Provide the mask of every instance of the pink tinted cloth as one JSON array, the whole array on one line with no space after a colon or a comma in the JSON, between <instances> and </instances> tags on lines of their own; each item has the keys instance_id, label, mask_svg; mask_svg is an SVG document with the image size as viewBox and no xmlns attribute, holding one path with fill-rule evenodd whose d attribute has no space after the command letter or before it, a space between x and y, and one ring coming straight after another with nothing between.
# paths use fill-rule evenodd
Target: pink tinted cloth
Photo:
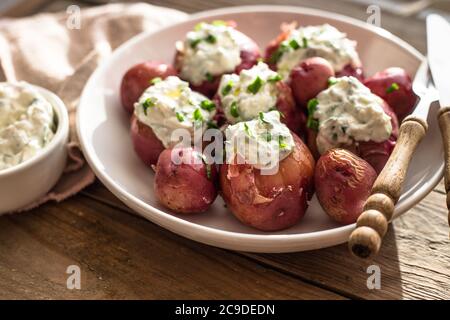
<instances>
[{"instance_id":1,"label":"pink tinted cloth","mask_svg":"<svg viewBox=\"0 0 450 320\"><path fill-rule=\"evenodd\" d=\"M20 211L31 209L51 200L59 202L83 189L95 180L95 176L85 161L81 153L75 127L76 109L84 84L100 62L110 55L115 48L135 35L144 31L153 31L163 26L186 19L187 14L175 10L142 3L134 4L115 4L80 10L80 29L70 28L77 18L72 11L50 14L41 14L25 18L0 20L0 81L12 81L23 80L51 90L63 100L68 108L70 120L70 137L68 145L69 155L65 172L52 190L43 197Z\"/></svg>"}]
</instances>

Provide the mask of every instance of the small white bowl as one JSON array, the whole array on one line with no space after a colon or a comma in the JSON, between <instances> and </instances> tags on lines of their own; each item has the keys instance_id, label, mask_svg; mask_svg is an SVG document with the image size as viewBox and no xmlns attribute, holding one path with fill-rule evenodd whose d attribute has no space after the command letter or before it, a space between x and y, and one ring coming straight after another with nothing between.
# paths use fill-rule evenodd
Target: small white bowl
<instances>
[{"instance_id":1,"label":"small white bowl","mask_svg":"<svg viewBox=\"0 0 450 320\"><path fill-rule=\"evenodd\" d=\"M67 144L69 133L69 121L67 109L61 99L51 92L38 86L32 85L36 89L52 104L57 120L57 129L52 141L33 157L15 166L0 171L0 214L18 210L30 204L44 195L55 185L64 170L67 158Z\"/></svg>"}]
</instances>

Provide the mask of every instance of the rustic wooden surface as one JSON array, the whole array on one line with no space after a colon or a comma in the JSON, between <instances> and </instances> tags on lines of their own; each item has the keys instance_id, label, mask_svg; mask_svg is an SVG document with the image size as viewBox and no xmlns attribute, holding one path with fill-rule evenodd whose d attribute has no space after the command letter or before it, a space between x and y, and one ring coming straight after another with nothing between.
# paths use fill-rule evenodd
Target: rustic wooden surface
<instances>
[{"instance_id":1,"label":"rustic wooden surface","mask_svg":"<svg viewBox=\"0 0 450 320\"><path fill-rule=\"evenodd\" d=\"M98 182L78 195L59 204L50 203L28 213L0 217L0 298L7 299L37 298L48 299L163 299L167 298L206 299L391 299L450 299L450 257L445 188L442 182L420 203L390 225L379 254L373 261L356 261L348 252L346 245L308 252L288 254L258 254L234 252L203 245L177 236L135 215L102 185ZM382 13L382 26L409 42L421 51L425 51L425 29L423 20L416 17L401 17L388 13ZM287 4L326 9L361 19L367 18L366 7L348 1L306 0L271 0L258 3ZM155 0L149 2L191 12L239 4L254 4L249 0L166 0ZM27 5L11 10L9 16L22 16L44 11L59 11L71 4L92 5L77 1L49 1L37 0L35 7L27 0ZM73 264L81 266L81 290L67 290L66 285L66 267ZM381 267L381 290L368 290L366 283L368 275L365 270L371 263ZM450 11L448 5L438 3L435 8Z\"/></svg>"}]
</instances>

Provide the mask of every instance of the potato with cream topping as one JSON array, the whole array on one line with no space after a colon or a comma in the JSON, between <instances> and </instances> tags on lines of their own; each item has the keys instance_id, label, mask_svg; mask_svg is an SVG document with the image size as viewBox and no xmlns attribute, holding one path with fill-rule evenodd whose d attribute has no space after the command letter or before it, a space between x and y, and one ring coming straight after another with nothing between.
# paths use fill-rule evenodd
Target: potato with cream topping
<instances>
[{"instance_id":1,"label":"potato with cream topping","mask_svg":"<svg viewBox=\"0 0 450 320\"><path fill-rule=\"evenodd\" d=\"M302 118L301 112L296 107L291 90L287 84L283 82L280 75L269 68L267 64L260 62L249 70L244 70L239 74L229 74L222 76L217 95L215 99L223 112L228 123L234 124L241 121L247 121L257 118L261 112L264 113L274 110L278 110L281 114L281 121L288 126L289 129L297 133L301 133L304 125L304 118Z\"/></svg>"},{"instance_id":2,"label":"potato with cream topping","mask_svg":"<svg viewBox=\"0 0 450 320\"><path fill-rule=\"evenodd\" d=\"M328 88L320 93L313 99L308 102L308 118L307 125L309 129L309 133L315 135L315 141L308 139L310 143L314 143L319 153L323 154L330 149L338 147L353 151L367 161L380 173L392 150L398 135L398 121L396 115L385 101L374 94L355 77L342 77L336 79Z\"/></svg>"},{"instance_id":3,"label":"potato with cream topping","mask_svg":"<svg viewBox=\"0 0 450 320\"><path fill-rule=\"evenodd\" d=\"M134 148L139 157L148 165L155 164L160 152L165 148L170 148L180 141L174 140L172 135L176 129L185 129L189 134L192 142L194 142L194 135L196 131L201 135L212 121L215 114L216 107L214 103L206 97L199 93L193 91L189 88L189 84L175 76L170 76L163 80L158 82L148 88L141 96L135 106L134 115L131 125L131 134Z\"/></svg>"},{"instance_id":4,"label":"potato with cream topping","mask_svg":"<svg viewBox=\"0 0 450 320\"><path fill-rule=\"evenodd\" d=\"M228 207L237 218L245 224L263 231L273 231L285 229L294 225L304 216L307 208L307 201L312 197L313 185L314 159L308 149L301 140L284 125L280 121L279 113L275 111L261 114L257 119L242 122L229 126L226 130L226 163L221 166L219 176L222 196Z\"/></svg>"},{"instance_id":5,"label":"potato with cream topping","mask_svg":"<svg viewBox=\"0 0 450 320\"><path fill-rule=\"evenodd\" d=\"M193 31L188 32L184 41L178 41L176 44L175 66L179 73L180 78L189 82L193 90L200 92L211 98L216 92L222 75L228 73L239 73L241 70L250 68L256 63L260 56L260 50L256 43L251 39L236 29L236 24L231 21L227 22L223 21L214 21L210 23L203 22L196 25Z\"/></svg>"},{"instance_id":6,"label":"potato with cream topping","mask_svg":"<svg viewBox=\"0 0 450 320\"><path fill-rule=\"evenodd\" d=\"M288 80L292 70L306 59L314 57L322 57L330 63L337 77L350 75L362 78L362 71L361 63L356 48L356 42L347 38L346 34L341 32L334 27L328 24L313 26L303 26L295 29L295 24L282 25L282 33L268 45L265 55L265 59L272 68L280 73L284 80Z\"/></svg>"}]
</instances>

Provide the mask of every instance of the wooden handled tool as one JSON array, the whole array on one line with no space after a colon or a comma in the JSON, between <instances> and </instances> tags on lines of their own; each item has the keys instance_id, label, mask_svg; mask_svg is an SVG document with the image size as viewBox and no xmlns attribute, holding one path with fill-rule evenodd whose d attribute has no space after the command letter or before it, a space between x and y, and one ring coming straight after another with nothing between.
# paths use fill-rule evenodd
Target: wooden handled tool
<instances>
[{"instance_id":1,"label":"wooden handled tool","mask_svg":"<svg viewBox=\"0 0 450 320\"><path fill-rule=\"evenodd\" d=\"M349 239L349 247L352 253L357 256L362 258L366 258L370 257L378 252L380 248L382 240L388 228L388 223L391 219L394 211L394 207L400 197L402 187L412 155L417 146L424 136L428 127L427 123L418 117L412 116L408 116L402 123L399 130L399 137L395 147L389 159L384 168L374 183L371 194L364 206L364 211L357 220L357 227L352 233Z\"/></svg>"},{"instance_id":2,"label":"wooden handled tool","mask_svg":"<svg viewBox=\"0 0 450 320\"><path fill-rule=\"evenodd\" d=\"M444 148L445 156L444 179L445 185L445 189L447 194L446 201L448 210L449 208L448 219L448 223L450 227L450 105L441 109L438 115L438 120L441 132Z\"/></svg>"},{"instance_id":3,"label":"wooden handled tool","mask_svg":"<svg viewBox=\"0 0 450 320\"><path fill-rule=\"evenodd\" d=\"M351 233L348 244L351 252L355 255L361 258L368 258L378 253L384 236L388 228L388 224L392 218L395 205L400 197L403 184L414 151L426 133L428 127L427 122L427 117L430 105L437 97L437 93L430 80L427 61L425 59L419 68L414 80L413 87L414 92L420 97L420 101L412 114L404 119L399 130L399 136L393 151L389 159L373 185L370 197L366 201L363 212L357 220L356 229Z\"/></svg>"}]
</instances>

